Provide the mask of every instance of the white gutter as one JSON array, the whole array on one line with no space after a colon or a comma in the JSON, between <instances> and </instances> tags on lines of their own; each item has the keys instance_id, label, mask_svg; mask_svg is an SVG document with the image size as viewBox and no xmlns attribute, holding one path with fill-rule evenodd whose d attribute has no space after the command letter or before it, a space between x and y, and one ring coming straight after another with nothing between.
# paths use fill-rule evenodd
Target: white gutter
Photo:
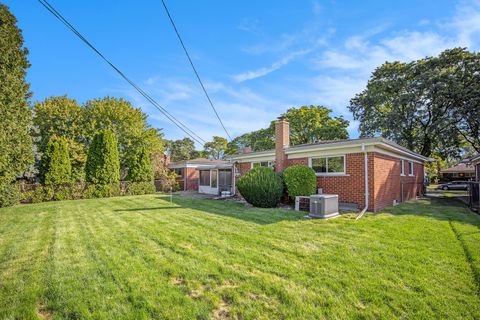
<instances>
[{"instance_id":1,"label":"white gutter","mask_svg":"<svg viewBox=\"0 0 480 320\"><path fill-rule=\"evenodd\" d=\"M364 153L364 174L365 202L365 206L362 210L357 216L355 221L361 218L367 210L368 209L369 201L369 192L368 187L369 183L368 176L368 154L365 148L365 144L363 142L362 146L362 150Z\"/></svg>"}]
</instances>

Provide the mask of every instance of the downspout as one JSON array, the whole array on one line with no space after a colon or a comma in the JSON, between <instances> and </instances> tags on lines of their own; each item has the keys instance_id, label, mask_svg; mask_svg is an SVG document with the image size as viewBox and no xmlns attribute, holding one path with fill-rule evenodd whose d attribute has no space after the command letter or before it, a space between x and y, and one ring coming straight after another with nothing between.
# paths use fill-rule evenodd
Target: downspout
<instances>
[{"instance_id":1,"label":"downspout","mask_svg":"<svg viewBox=\"0 0 480 320\"><path fill-rule=\"evenodd\" d=\"M232 190L233 188L232 192L232 196L234 196L236 193L236 164L234 163L232 163Z\"/></svg>"},{"instance_id":2,"label":"downspout","mask_svg":"<svg viewBox=\"0 0 480 320\"><path fill-rule=\"evenodd\" d=\"M357 215L356 220L360 219L364 214L367 210L369 205L369 190L368 185L369 187L368 174L368 156L367 152L365 148L365 144L363 142L362 144L362 150L364 154L364 178L365 198L365 206L359 214Z\"/></svg>"}]
</instances>

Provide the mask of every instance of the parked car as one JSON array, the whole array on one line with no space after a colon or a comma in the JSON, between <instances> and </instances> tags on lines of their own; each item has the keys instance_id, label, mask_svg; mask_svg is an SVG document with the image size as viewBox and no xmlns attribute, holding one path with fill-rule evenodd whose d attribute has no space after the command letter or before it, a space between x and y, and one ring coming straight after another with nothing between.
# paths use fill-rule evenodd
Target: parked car
<instances>
[{"instance_id":1,"label":"parked car","mask_svg":"<svg viewBox=\"0 0 480 320\"><path fill-rule=\"evenodd\" d=\"M438 185L437 189L446 190L467 190L468 188L468 183L465 181L452 181L447 183L441 184Z\"/></svg>"}]
</instances>

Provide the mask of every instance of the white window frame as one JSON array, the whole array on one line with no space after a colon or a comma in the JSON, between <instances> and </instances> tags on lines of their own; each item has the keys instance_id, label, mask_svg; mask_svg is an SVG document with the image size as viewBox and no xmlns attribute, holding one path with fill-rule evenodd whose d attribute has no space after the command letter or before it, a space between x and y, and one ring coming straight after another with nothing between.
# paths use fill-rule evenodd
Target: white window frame
<instances>
[{"instance_id":1,"label":"white window frame","mask_svg":"<svg viewBox=\"0 0 480 320\"><path fill-rule=\"evenodd\" d=\"M408 161L408 175L410 176L414 176L414 162L412 161Z\"/></svg>"},{"instance_id":2,"label":"white window frame","mask_svg":"<svg viewBox=\"0 0 480 320\"><path fill-rule=\"evenodd\" d=\"M308 160L308 164L310 168L314 168L312 166L312 160L315 159L325 159L332 158L343 157L344 165L344 171L342 172L338 172L332 173L328 172L328 159L326 162L326 168L327 172L323 173L319 173L315 172L316 176L345 176L347 175L346 170L346 155L344 154L340 154L338 155L321 156L317 157L310 157Z\"/></svg>"},{"instance_id":3,"label":"white window frame","mask_svg":"<svg viewBox=\"0 0 480 320\"><path fill-rule=\"evenodd\" d=\"M251 162L251 168L252 170L254 168L254 164L258 163L261 167L261 163L263 162L267 162L267 167L273 169L274 169L275 161L254 161L255 162Z\"/></svg>"},{"instance_id":4,"label":"white window frame","mask_svg":"<svg viewBox=\"0 0 480 320\"><path fill-rule=\"evenodd\" d=\"M405 176L405 169L404 171L405 167L404 169L405 165L405 160L401 159L401 167L400 174L401 176Z\"/></svg>"},{"instance_id":5,"label":"white window frame","mask_svg":"<svg viewBox=\"0 0 480 320\"><path fill-rule=\"evenodd\" d=\"M218 188L218 170L216 169L211 169L210 172L210 188ZM215 187L212 186L212 179L213 173L216 173L216 180L217 186Z\"/></svg>"}]
</instances>

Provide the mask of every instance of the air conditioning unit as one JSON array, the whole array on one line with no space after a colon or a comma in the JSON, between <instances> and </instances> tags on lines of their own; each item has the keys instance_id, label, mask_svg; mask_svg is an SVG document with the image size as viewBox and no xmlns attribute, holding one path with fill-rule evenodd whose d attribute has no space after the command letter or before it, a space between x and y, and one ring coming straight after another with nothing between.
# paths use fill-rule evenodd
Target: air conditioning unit
<instances>
[{"instance_id":1,"label":"air conditioning unit","mask_svg":"<svg viewBox=\"0 0 480 320\"><path fill-rule=\"evenodd\" d=\"M310 212L309 216L313 218L327 219L339 216L338 203L338 195L326 194L319 194L315 195L310 195Z\"/></svg>"}]
</instances>

